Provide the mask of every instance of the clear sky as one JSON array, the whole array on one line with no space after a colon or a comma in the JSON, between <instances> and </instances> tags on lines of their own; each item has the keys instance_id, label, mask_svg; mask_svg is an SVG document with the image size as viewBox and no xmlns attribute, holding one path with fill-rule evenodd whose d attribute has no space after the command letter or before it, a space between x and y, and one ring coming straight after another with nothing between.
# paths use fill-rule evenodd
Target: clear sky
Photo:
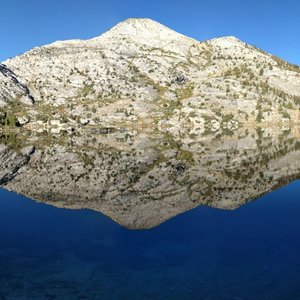
<instances>
[{"instance_id":1,"label":"clear sky","mask_svg":"<svg viewBox=\"0 0 300 300\"><path fill-rule=\"evenodd\" d=\"M57 40L72 39L77 38L82 39L91 38L99 35L122 20L131 17L146 17L157 21L181 33L200 40L229 35L233 35L248 43L256 46L292 62L300 65L300 1L296 0L239 0L208 0L204 1L198 0L150 0L146 1L140 0L58 0L0 0L0 62L37 46L43 45Z\"/></svg>"}]
</instances>

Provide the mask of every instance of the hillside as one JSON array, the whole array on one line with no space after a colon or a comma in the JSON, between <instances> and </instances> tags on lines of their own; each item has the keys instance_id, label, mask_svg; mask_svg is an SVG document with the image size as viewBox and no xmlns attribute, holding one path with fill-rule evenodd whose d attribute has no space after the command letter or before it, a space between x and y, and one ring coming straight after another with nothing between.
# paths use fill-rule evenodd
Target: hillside
<instances>
[{"instance_id":1,"label":"hillside","mask_svg":"<svg viewBox=\"0 0 300 300\"><path fill-rule=\"evenodd\" d=\"M184 36L154 21L147 19L129 19L120 23L107 32L91 40L81 40L59 41L52 44L36 48L19 56L4 62L13 73L25 80L27 89L36 101L34 106L23 106L15 111L16 117L26 117L30 122L29 128L46 128L55 126L61 128L75 127L84 125L113 126L125 125L133 127L144 125L156 126L160 130L175 133L179 130L190 133L224 130L234 130L243 123L255 124L260 123L299 123L300 93L300 68L245 43L234 37L224 37L202 42ZM4 91L1 84L0 95ZM1 102L12 102L7 100Z\"/></svg>"}]
</instances>

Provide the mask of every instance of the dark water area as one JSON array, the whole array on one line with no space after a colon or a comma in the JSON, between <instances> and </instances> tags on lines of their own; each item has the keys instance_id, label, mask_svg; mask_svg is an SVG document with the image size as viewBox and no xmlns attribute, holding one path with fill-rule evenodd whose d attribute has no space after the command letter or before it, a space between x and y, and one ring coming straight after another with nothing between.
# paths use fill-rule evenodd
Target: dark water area
<instances>
[{"instance_id":1,"label":"dark water area","mask_svg":"<svg viewBox=\"0 0 300 300\"><path fill-rule=\"evenodd\" d=\"M57 208L50 205L35 202L27 198L5 190L0 190L0 299L246 299L300 299L300 204L299 197L300 181L295 181L235 210L222 210L200 205L196 208L181 214L151 229L145 230L129 230L119 225L100 213L90 210L74 210Z\"/></svg>"}]
</instances>

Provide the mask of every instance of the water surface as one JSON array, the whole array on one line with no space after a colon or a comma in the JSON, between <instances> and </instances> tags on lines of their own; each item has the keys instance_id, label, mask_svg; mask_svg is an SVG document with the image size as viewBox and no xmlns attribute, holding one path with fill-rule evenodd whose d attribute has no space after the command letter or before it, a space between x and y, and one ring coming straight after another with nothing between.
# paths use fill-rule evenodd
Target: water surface
<instances>
[{"instance_id":1,"label":"water surface","mask_svg":"<svg viewBox=\"0 0 300 300\"><path fill-rule=\"evenodd\" d=\"M72 141L55 136L48 144L32 137L23 146L18 139L3 139L1 157L2 166L0 200L0 299L300 299L300 219L298 150L299 146L298 138L290 132L273 134L257 132L252 136L207 138L188 146L184 141L170 141L166 144L145 142L146 136L106 137L90 146L83 137L74 137ZM116 175L102 181L90 175L97 172L107 174L113 164ZM89 177L77 176L89 169ZM95 154L98 150L103 159L99 161ZM17 194L13 191L29 196L38 202ZM73 180L66 180L67 174L73 174ZM79 151L80 144L85 146L85 152ZM125 153L136 153L132 157ZM119 152L111 151L117 147ZM114 164L112 157L119 163Z\"/></svg>"}]
</instances>

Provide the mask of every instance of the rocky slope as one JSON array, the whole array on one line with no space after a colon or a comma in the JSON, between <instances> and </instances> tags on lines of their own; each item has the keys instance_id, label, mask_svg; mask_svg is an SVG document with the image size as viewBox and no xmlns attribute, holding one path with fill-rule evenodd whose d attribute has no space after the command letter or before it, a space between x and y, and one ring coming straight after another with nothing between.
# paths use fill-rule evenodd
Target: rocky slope
<instances>
[{"instance_id":1,"label":"rocky slope","mask_svg":"<svg viewBox=\"0 0 300 300\"><path fill-rule=\"evenodd\" d=\"M136 127L143 125L155 126L160 130L177 134L181 131L193 134L206 131L234 130L242 123L299 123L300 93L300 68L262 51L233 37L224 37L202 42L186 37L154 21L147 19L127 19L97 38L89 40L78 40L62 41L36 48L4 63L16 74L24 78L28 88L36 101L34 107L23 107L21 112L17 110L15 114L31 119L31 128L64 127L82 125L116 126L120 124Z\"/></svg>"},{"instance_id":2,"label":"rocky slope","mask_svg":"<svg viewBox=\"0 0 300 300\"><path fill-rule=\"evenodd\" d=\"M34 102L33 98L30 94L29 90L24 81L19 77L4 64L0 64L0 108L6 105L14 102L19 101L25 104L33 104Z\"/></svg>"},{"instance_id":3,"label":"rocky slope","mask_svg":"<svg viewBox=\"0 0 300 300\"><path fill-rule=\"evenodd\" d=\"M133 229L151 228L183 212L201 205L206 205L223 209L234 209L272 190L300 177L300 137L299 130L283 132L279 129L274 128L270 130L238 130L234 136L207 135L193 139L187 136L177 141L171 134L164 135L151 132L124 131L105 134L87 133L83 135L63 136L33 135L1 136L0 163L2 167L0 174L0 186L27 196L33 199L60 207L76 209L87 208L102 212L123 226Z\"/></svg>"}]
</instances>

